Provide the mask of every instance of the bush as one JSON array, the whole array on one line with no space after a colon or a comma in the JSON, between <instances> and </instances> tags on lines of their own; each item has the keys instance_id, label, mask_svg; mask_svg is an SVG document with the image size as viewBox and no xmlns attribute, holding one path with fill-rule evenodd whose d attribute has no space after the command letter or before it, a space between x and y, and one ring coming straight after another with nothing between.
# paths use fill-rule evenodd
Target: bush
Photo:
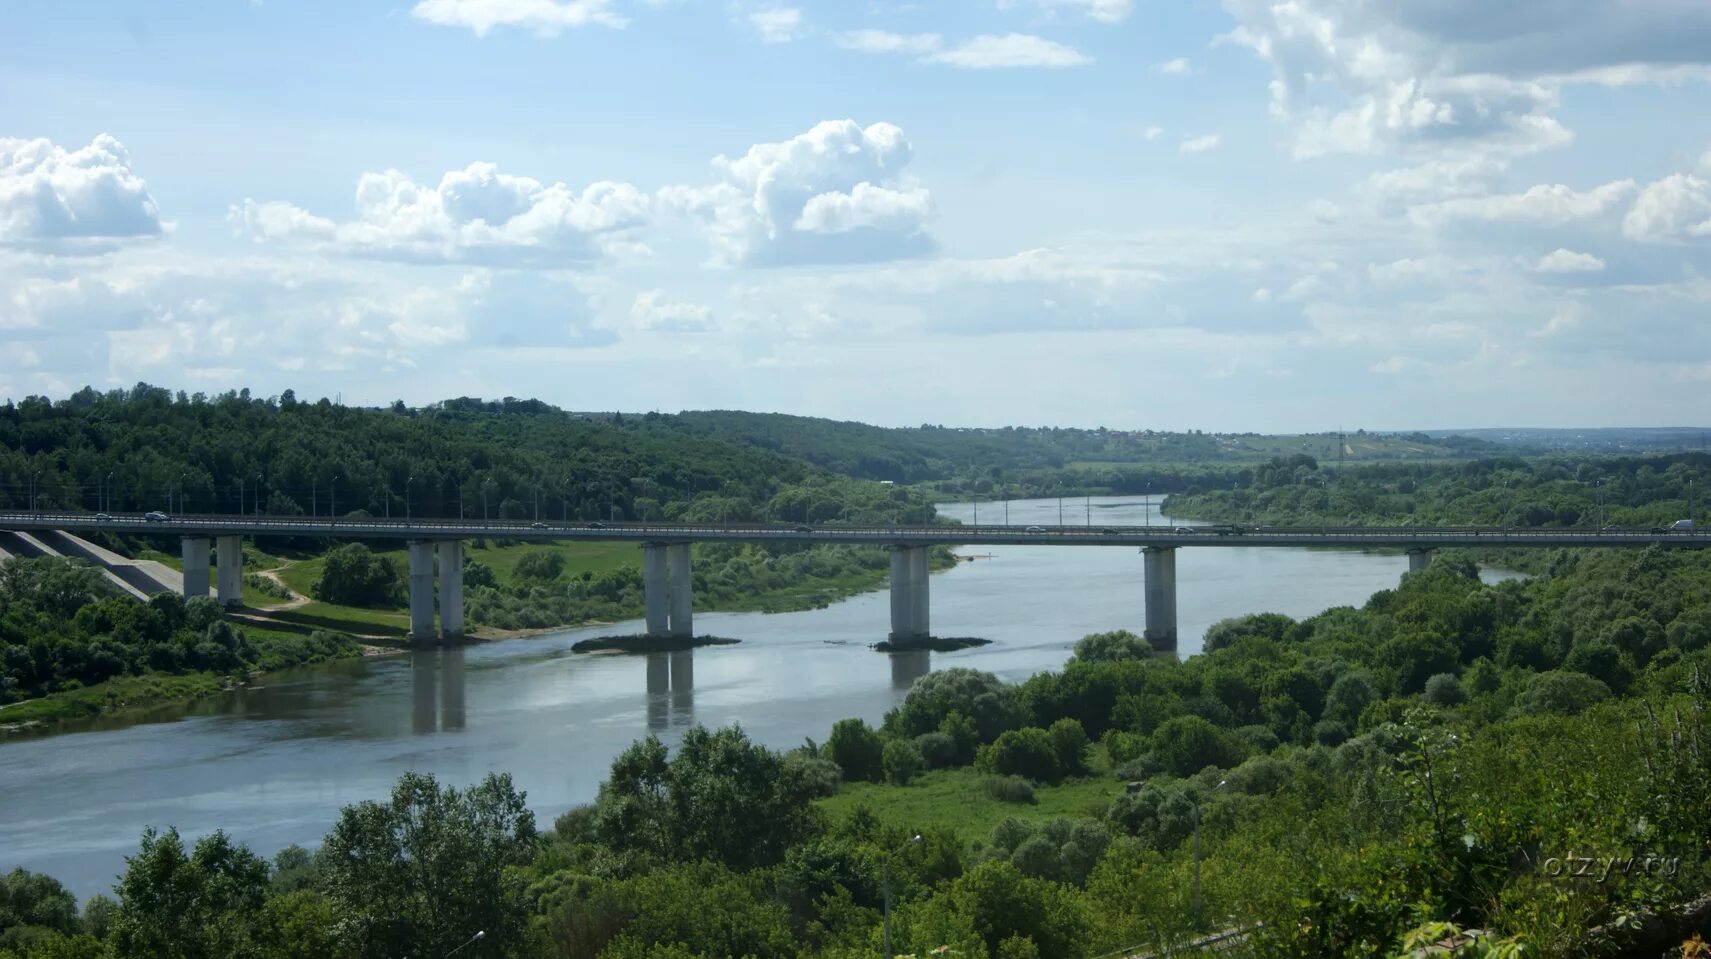
<instances>
[{"instance_id":1,"label":"bush","mask_svg":"<svg viewBox=\"0 0 1711 959\"><path fill-rule=\"evenodd\" d=\"M311 590L315 599L341 605L376 607L397 605L401 594L401 584L397 571L388 559L374 556L367 546L353 542L334 548L325 557L322 574Z\"/></svg>"},{"instance_id":2,"label":"bush","mask_svg":"<svg viewBox=\"0 0 1711 959\"><path fill-rule=\"evenodd\" d=\"M558 551L542 550L530 552L521 557L515 566L515 574L520 578L544 582L556 579L561 575L564 567L564 558Z\"/></svg>"},{"instance_id":3,"label":"bush","mask_svg":"<svg viewBox=\"0 0 1711 959\"><path fill-rule=\"evenodd\" d=\"M982 787L990 797L1001 802L1027 804L1036 804L1035 792L1030 783L1018 776L1004 776L1002 777L989 777L983 780Z\"/></svg>"},{"instance_id":4,"label":"bush","mask_svg":"<svg viewBox=\"0 0 1711 959\"><path fill-rule=\"evenodd\" d=\"M972 721L982 742L992 742L1003 732L1022 726L1026 716L1017 701L1015 687L1005 683L992 674L965 668L954 668L932 673L916 681L902 703L887 715L884 726L889 730L902 735L913 736L937 730L949 715L958 712Z\"/></svg>"},{"instance_id":5,"label":"bush","mask_svg":"<svg viewBox=\"0 0 1711 959\"><path fill-rule=\"evenodd\" d=\"M1108 632L1087 635L1075 644L1072 660L1084 662L1104 662L1128 659L1145 659L1153 653L1150 644L1144 639L1127 630L1116 630Z\"/></svg>"},{"instance_id":6,"label":"bush","mask_svg":"<svg viewBox=\"0 0 1711 959\"><path fill-rule=\"evenodd\" d=\"M1086 753L1091 743L1080 722L1071 718L1064 718L1053 723L1047 731L1063 775L1070 776L1084 775L1087 771Z\"/></svg>"},{"instance_id":7,"label":"bush","mask_svg":"<svg viewBox=\"0 0 1711 959\"><path fill-rule=\"evenodd\" d=\"M987 770L1005 775L1016 775L1047 783L1055 783L1062 779L1064 772L1053 739L1047 731L1035 726L1003 733L994 743L982 748L978 762Z\"/></svg>"},{"instance_id":8,"label":"bush","mask_svg":"<svg viewBox=\"0 0 1711 959\"><path fill-rule=\"evenodd\" d=\"M946 733L936 731L923 734L915 738L914 743L927 769L935 769L948 768L957 764L959 752L956 740Z\"/></svg>"},{"instance_id":9,"label":"bush","mask_svg":"<svg viewBox=\"0 0 1711 959\"><path fill-rule=\"evenodd\" d=\"M1145 754L1118 766L1114 769L1113 773L1116 778L1126 782L1143 781L1159 775L1166 771L1165 766L1150 754Z\"/></svg>"},{"instance_id":10,"label":"bush","mask_svg":"<svg viewBox=\"0 0 1711 959\"><path fill-rule=\"evenodd\" d=\"M1609 698L1610 690L1603 682L1582 673L1563 671L1551 671L1534 676L1516 700L1514 710L1522 714L1578 714L1592 705Z\"/></svg>"},{"instance_id":11,"label":"bush","mask_svg":"<svg viewBox=\"0 0 1711 959\"><path fill-rule=\"evenodd\" d=\"M882 760L885 780L895 785L906 785L922 772L924 765L922 754L912 740L894 739L886 742L883 749Z\"/></svg>"},{"instance_id":12,"label":"bush","mask_svg":"<svg viewBox=\"0 0 1711 959\"><path fill-rule=\"evenodd\" d=\"M1335 748L1350 739L1350 732L1346 725L1338 721L1328 719L1319 721L1313 728L1313 740L1320 745Z\"/></svg>"},{"instance_id":13,"label":"bush","mask_svg":"<svg viewBox=\"0 0 1711 959\"><path fill-rule=\"evenodd\" d=\"M784 758L782 765L785 776L809 796L826 797L836 793L843 775L840 767L831 760L793 752Z\"/></svg>"},{"instance_id":14,"label":"bush","mask_svg":"<svg viewBox=\"0 0 1711 959\"><path fill-rule=\"evenodd\" d=\"M1426 702L1445 707L1453 707L1465 702L1467 695L1458 678L1453 673L1442 673L1431 676L1426 682L1423 697Z\"/></svg>"},{"instance_id":15,"label":"bush","mask_svg":"<svg viewBox=\"0 0 1711 959\"><path fill-rule=\"evenodd\" d=\"M824 749L825 755L840 768L846 780L879 782L884 774L883 745L877 733L864 721L858 718L847 718L834 723Z\"/></svg>"},{"instance_id":16,"label":"bush","mask_svg":"<svg viewBox=\"0 0 1711 959\"><path fill-rule=\"evenodd\" d=\"M1246 749L1242 742L1198 716L1178 716L1160 725L1152 737L1152 754L1167 770L1179 776L1189 776L1209 765L1224 768L1233 767L1245 757Z\"/></svg>"},{"instance_id":17,"label":"bush","mask_svg":"<svg viewBox=\"0 0 1711 959\"><path fill-rule=\"evenodd\" d=\"M1358 721L1361 714L1378 696L1370 680L1363 672L1352 670L1341 674L1332 684L1326 696L1325 718L1337 719L1345 724L1353 724Z\"/></svg>"},{"instance_id":18,"label":"bush","mask_svg":"<svg viewBox=\"0 0 1711 959\"><path fill-rule=\"evenodd\" d=\"M1101 744L1106 751L1107 757L1112 767L1120 766L1137 758L1144 752L1146 745L1145 737L1121 730L1109 729L1101 738Z\"/></svg>"}]
</instances>

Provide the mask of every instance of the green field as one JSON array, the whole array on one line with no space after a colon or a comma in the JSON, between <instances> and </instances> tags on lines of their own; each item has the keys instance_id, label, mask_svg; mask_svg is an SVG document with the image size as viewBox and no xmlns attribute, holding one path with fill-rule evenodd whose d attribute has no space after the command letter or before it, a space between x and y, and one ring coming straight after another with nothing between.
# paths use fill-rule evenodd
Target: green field
<instances>
[{"instance_id":1,"label":"green field","mask_svg":"<svg viewBox=\"0 0 1711 959\"><path fill-rule=\"evenodd\" d=\"M1086 817L1103 818L1112 800L1125 789L1123 784L1105 774L1071 780L1056 786L1035 785L1036 804L1005 803L990 797L982 785L989 775L967 767L927 772L907 786L859 782L843 784L836 795L817 801L821 809L840 817L865 804L882 822L909 829L940 829L952 832L967 845L983 843L1000 820L1013 817L1031 821Z\"/></svg>"},{"instance_id":2,"label":"green field","mask_svg":"<svg viewBox=\"0 0 1711 959\"><path fill-rule=\"evenodd\" d=\"M516 565L525 554L540 551L558 552L563 558L566 578L578 576L584 571L601 572L627 565L640 566L640 550L636 545L625 543L540 543L495 545L490 541L484 548L465 542L465 557L491 567L500 586L509 585L514 578ZM281 571L280 576L292 590L307 596L320 576L324 561L321 555L299 558ZM408 576L408 555L404 546L372 548L375 555L389 559L402 576Z\"/></svg>"}]
</instances>

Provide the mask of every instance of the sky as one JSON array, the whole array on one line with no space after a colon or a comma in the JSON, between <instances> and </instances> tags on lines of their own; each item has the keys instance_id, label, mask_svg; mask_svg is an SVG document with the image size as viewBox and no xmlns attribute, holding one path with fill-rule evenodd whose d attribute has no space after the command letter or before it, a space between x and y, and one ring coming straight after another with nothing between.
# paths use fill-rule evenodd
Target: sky
<instances>
[{"instance_id":1,"label":"sky","mask_svg":"<svg viewBox=\"0 0 1711 959\"><path fill-rule=\"evenodd\" d=\"M750 409L899 425L1045 425L1236 431L1704 424L1711 375L1711 4L1701 0L867 0L173 0L16 0L0 7L0 398L152 384L210 394L236 389L370 405L472 396L537 398L573 410Z\"/></svg>"}]
</instances>

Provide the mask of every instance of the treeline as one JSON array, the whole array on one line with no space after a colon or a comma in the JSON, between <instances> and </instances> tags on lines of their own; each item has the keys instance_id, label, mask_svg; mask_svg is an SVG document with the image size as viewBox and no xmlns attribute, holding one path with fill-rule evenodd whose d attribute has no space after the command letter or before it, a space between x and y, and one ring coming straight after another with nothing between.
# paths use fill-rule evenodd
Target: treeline
<instances>
[{"instance_id":1,"label":"treeline","mask_svg":"<svg viewBox=\"0 0 1711 959\"><path fill-rule=\"evenodd\" d=\"M540 831L505 777L459 792L407 775L389 801L348 807L316 853L288 848L270 866L218 834L186 847L176 834L147 834L111 899L97 897L79 911L47 878L14 872L11 917L0 908L0 947L24 957L186 955L375 957L445 955L674 959L871 956L881 945L888 875L893 949L900 955L1073 958L1175 946L1209 929L1250 929L1232 955L1311 957L1394 955L1459 928L1480 927L1516 955L1614 954L1711 882L1711 716L1711 566L1691 553L1564 554L1551 575L1488 587L1464 564L1441 561L1367 602L1298 621L1270 614L1223 622L1208 634L1208 653L1181 662L1122 632L1086 637L1064 669L1012 685L966 668L923 676L879 726L843 719L821 741L781 754L752 743L739 729L691 729L673 751L649 736L616 758L596 800ZM1017 804L975 844L940 823L967 819L977 794ZM915 815L905 797L936 782L959 783L941 809ZM1022 813L1060 788L1088 798L1055 818ZM1201 913L1194 912L1194 823L1200 828ZM835 806L848 790L867 790L876 803Z\"/></svg>"},{"instance_id":2,"label":"treeline","mask_svg":"<svg viewBox=\"0 0 1711 959\"><path fill-rule=\"evenodd\" d=\"M1711 454L1692 453L1639 457L1522 458L1505 457L1454 464L1399 463L1331 469L1307 456L1276 458L1260 466L1232 471L1230 485L1172 496L1165 505L1171 515L1225 522L1258 522L1282 525L1459 525L1587 527L1614 525L1647 528L1671 523L1702 509L1711 475Z\"/></svg>"},{"instance_id":3,"label":"treeline","mask_svg":"<svg viewBox=\"0 0 1711 959\"><path fill-rule=\"evenodd\" d=\"M123 511L166 509L182 512L344 515L632 520L651 518L824 521L839 518L853 483L787 456L651 425L638 418L590 421L534 401L451 401L421 410L349 408L327 401L301 402L289 391L276 398L252 398L247 390L206 397L143 385L102 393L86 388L59 403L38 396L0 406L0 507ZM888 517L912 506L901 489L871 494L896 497L889 508L872 510Z\"/></svg>"},{"instance_id":4,"label":"treeline","mask_svg":"<svg viewBox=\"0 0 1711 959\"><path fill-rule=\"evenodd\" d=\"M319 631L306 636L272 633L253 635L225 620L215 600L204 596L187 602L178 594L159 594L142 604L113 590L97 570L74 561L54 558L15 558L0 564L0 705L75 690L127 676L176 675L201 672L238 677L253 669L270 669L358 653L350 638ZM0 719L13 720L14 713L0 713Z\"/></svg>"}]
</instances>

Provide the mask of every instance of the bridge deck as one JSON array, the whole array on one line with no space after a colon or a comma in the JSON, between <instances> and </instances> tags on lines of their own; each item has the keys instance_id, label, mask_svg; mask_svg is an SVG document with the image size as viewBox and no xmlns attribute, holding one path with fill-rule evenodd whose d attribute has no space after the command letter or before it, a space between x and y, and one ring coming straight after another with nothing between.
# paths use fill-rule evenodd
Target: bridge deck
<instances>
[{"instance_id":1,"label":"bridge deck","mask_svg":"<svg viewBox=\"0 0 1711 959\"><path fill-rule=\"evenodd\" d=\"M199 515L172 516L162 521L149 521L141 514L116 514L104 520L91 513L0 512L0 529L23 531L48 530L166 535L235 535L305 536L350 539L467 539L481 537L533 541L828 543L880 545L1019 545L1180 547L1349 547L1423 549L1462 546L1497 547L1599 546L1604 547L1711 547L1711 532L1696 530L1437 527L1001 526L804 526L789 524L678 524L509 521Z\"/></svg>"}]
</instances>

